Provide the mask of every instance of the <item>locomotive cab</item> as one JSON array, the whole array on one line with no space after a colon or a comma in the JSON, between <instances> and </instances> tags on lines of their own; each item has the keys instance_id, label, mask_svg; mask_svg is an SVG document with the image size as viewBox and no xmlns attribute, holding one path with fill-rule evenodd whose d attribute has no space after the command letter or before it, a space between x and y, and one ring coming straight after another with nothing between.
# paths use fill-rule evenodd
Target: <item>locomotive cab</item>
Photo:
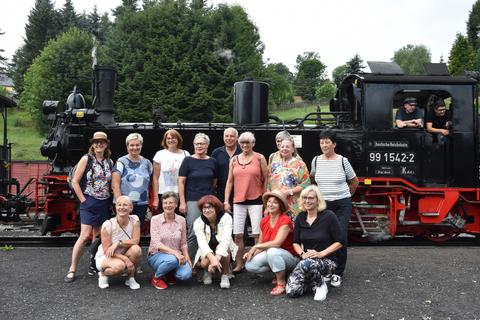
<instances>
[{"instance_id":1,"label":"locomotive cab","mask_svg":"<svg viewBox=\"0 0 480 320\"><path fill-rule=\"evenodd\" d=\"M336 94L339 101L347 101L352 114L359 114L359 126L363 134L362 160L353 164L361 183L355 198L351 231L366 236L382 234L381 238L390 237L398 233L414 235L422 235L434 241L443 241L459 234L461 230L478 234L480 221L478 214L479 195L478 158L477 119L478 109L475 101L477 80L465 76L457 77L446 75L429 75L377 74L348 75L339 89L344 91ZM395 123L395 114L406 98L415 98L425 124L425 115L432 110L434 104L439 100L445 101L451 115L451 125L447 136L439 137L426 131L425 128L396 128Z\"/></svg>"}]
</instances>

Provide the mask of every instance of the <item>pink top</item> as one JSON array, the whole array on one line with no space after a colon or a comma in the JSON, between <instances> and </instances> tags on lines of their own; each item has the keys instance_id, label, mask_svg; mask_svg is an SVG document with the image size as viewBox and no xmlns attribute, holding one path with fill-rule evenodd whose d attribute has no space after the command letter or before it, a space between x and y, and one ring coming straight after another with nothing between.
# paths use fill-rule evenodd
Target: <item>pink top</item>
<instances>
[{"instance_id":1,"label":"pink top","mask_svg":"<svg viewBox=\"0 0 480 320\"><path fill-rule=\"evenodd\" d=\"M132 238L133 234L134 223L139 221L138 216L134 215L129 215L128 219L128 223L125 227L121 227L118 223L116 216L106 221L102 224L102 231L104 228L111 237L111 242L114 243L118 242L120 240L125 241L123 240L128 240ZM114 253L124 254L128 248L124 247L117 247ZM103 245L100 245L96 254L97 258L104 255Z\"/></svg>"},{"instance_id":2,"label":"pink top","mask_svg":"<svg viewBox=\"0 0 480 320\"><path fill-rule=\"evenodd\" d=\"M151 238L148 253L153 254L157 253L160 245L163 245L175 250L181 251L182 249L187 247L186 236L186 221L182 216L175 214L174 220L171 222L167 222L163 213L152 217L150 224L150 232Z\"/></svg>"},{"instance_id":3,"label":"pink top","mask_svg":"<svg viewBox=\"0 0 480 320\"><path fill-rule=\"evenodd\" d=\"M262 174L260 163L260 158L258 153L254 152L252 159L249 163L240 163L238 155L233 158L234 194L234 203L240 203L245 201L258 199L262 194L263 189Z\"/></svg>"}]
</instances>

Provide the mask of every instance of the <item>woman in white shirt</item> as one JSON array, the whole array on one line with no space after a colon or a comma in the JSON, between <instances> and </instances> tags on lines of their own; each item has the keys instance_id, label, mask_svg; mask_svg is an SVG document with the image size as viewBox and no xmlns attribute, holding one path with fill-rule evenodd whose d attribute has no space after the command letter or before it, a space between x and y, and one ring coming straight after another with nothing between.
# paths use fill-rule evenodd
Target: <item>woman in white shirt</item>
<instances>
[{"instance_id":1,"label":"woman in white shirt","mask_svg":"<svg viewBox=\"0 0 480 320\"><path fill-rule=\"evenodd\" d=\"M178 172L184 158L190 155L190 153L182 149L183 141L182 137L179 132L174 129L170 129L165 132L161 144L164 149L161 150L156 153L153 159L153 179L152 183L154 196L153 207L159 211L157 212L163 212L162 204L159 200L164 193L169 192L174 192L178 194ZM178 215L178 206L176 212Z\"/></svg>"}]
</instances>

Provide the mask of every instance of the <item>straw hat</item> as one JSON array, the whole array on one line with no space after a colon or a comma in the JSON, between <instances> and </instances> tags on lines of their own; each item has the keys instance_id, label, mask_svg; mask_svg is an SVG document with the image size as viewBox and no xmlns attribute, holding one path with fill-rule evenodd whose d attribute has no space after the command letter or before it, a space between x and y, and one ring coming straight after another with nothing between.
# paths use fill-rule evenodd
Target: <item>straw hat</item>
<instances>
[{"instance_id":1,"label":"straw hat","mask_svg":"<svg viewBox=\"0 0 480 320\"><path fill-rule=\"evenodd\" d=\"M103 140L107 142L108 143L110 142L106 133L101 131L98 131L94 133L92 138L90 139L90 143L94 143L92 142L99 140Z\"/></svg>"},{"instance_id":2,"label":"straw hat","mask_svg":"<svg viewBox=\"0 0 480 320\"><path fill-rule=\"evenodd\" d=\"M263 199L264 206L266 206L267 201L271 196L275 197L279 200L281 205L283 206L283 210L281 211L285 212L287 211L289 207L287 199L285 195L282 191L276 190L275 190L268 192L264 193L262 197Z\"/></svg>"}]
</instances>

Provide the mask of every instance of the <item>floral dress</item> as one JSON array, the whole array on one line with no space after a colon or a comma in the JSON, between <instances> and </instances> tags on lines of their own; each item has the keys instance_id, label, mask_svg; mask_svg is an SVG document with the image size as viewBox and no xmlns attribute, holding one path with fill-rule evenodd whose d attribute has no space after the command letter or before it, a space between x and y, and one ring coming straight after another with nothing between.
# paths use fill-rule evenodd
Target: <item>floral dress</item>
<instances>
[{"instance_id":1,"label":"floral dress","mask_svg":"<svg viewBox=\"0 0 480 320\"><path fill-rule=\"evenodd\" d=\"M267 188L268 191L276 190L280 190L282 191L294 188L298 186L305 188L311 184L308 169L304 162L294 157L292 157L288 163L284 164L281 158L275 158L272 161L269 170L269 174ZM294 219L300 211L298 201L299 192L291 196L288 197L289 213Z\"/></svg>"}]
</instances>

